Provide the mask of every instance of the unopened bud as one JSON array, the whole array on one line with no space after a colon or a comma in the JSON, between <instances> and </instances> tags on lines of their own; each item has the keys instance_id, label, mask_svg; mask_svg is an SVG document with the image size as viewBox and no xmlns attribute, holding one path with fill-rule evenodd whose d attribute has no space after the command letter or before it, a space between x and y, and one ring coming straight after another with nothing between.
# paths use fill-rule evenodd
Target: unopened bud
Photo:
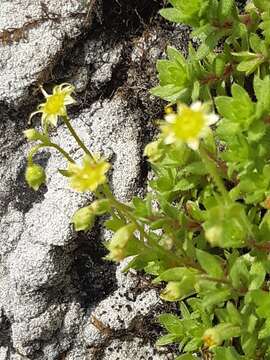
<instances>
[{"instance_id":1,"label":"unopened bud","mask_svg":"<svg viewBox=\"0 0 270 360\"><path fill-rule=\"evenodd\" d=\"M95 220L95 216L90 206L86 206L88 207L84 207L76 211L71 220L71 224L72 222L76 231L85 231L90 229L93 225Z\"/></svg>"},{"instance_id":2,"label":"unopened bud","mask_svg":"<svg viewBox=\"0 0 270 360\"><path fill-rule=\"evenodd\" d=\"M45 183L46 179L46 175L44 170L40 165L36 164L30 164L32 165L28 165L25 174L25 178L29 186L35 190L38 190L41 184Z\"/></svg>"},{"instance_id":3,"label":"unopened bud","mask_svg":"<svg viewBox=\"0 0 270 360\"><path fill-rule=\"evenodd\" d=\"M45 143L46 142L49 140L47 136L40 133L33 128L29 129L28 129L23 132L25 136L28 140L35 141L39 140Z\"/></svg>"},{"instance_id":4,"label":"unopened bud","mask_svg":"<svg viewBox=\"0 0 270 360\"><path fill-rule=\"evenodd\" d=\"M180 299L182 295L181 284L181 282L174 281L170 281L167 285L165 289L163 291L160 296L163 300L170 301L176 301Z\"/></svg>"},{"instance_id":5,"label":"unopened bud","mask_svg":"<svg viewBox=\"0 0 270 360\"><path fill-rule=\"evenodd\" d=\"M205 231L205 236L206 238L209 242L211 246L220 246L220 245L222 242L222 227L217 225L215 225Z\"/></svg>"},{"instance_id":6,"label":"unopened bud","mask_svg":"<svg viewBox=\"0 0 270 360\"><path fill-rule=\"evenodd\" d=\"M97 200L93 202L90 206L90 207L95 215L102 215L109 211L110 207L110 203L108 199L100 199L102 200Z\"/></svg>"},{"instance_id":7,"label":"unopened bud","mask_svg":"<svg viewBox=\"0 0 270 360\"><path fill-rule=\"evenodd\" d=\"M148 157L148 158L150 162L154 162L158 160L162 155L162 152L160 148L159 150L159 146L161 142L160 140L156 140L156 141L151 142L148 144L146 146L144 150L144 156Z\"/></svg>"},{"instance_id":8,"label":"unopened bud","mask_svg":"<svg viewBox=\"0 0 270 360\"><path fill-rule=\"evenodd\" d=\"M106 259L118 262L122 260L126 257L136 254L140 246L140 241L133 236L134 231L136 230L136 226L133 224L128 224L116 231L110 242L108 243L107 248L110 252Z\"/></svg>"}]
</instances>

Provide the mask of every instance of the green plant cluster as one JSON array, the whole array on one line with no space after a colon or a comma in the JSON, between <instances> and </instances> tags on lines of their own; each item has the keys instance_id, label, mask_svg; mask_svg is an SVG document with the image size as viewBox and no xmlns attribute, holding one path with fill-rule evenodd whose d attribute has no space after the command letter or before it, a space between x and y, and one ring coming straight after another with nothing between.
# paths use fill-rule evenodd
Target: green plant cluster
<instances>
[{"instance_id":1,"label":"green plant cluster","mask_svg":"<svg viewBox=\"0 0 270 360\"><path fill-rule=\"evenodd\" d=\"M35 153L40 147L50 146L61 152L68 162L67 170L60 169L61 174L69 178L74 190L94 192L98 200L74 214L72 221L76 231L90 230L98 215L110 215L104 225L115 234L109 242L105 244L109 251L107 258L114 261L130 258L126 271L131 268L145 271L153 276L153 283L161 285L163 289L160 295L162 299L179 303L179 314L162 314L159 320L168 332L158 340L157 346L178 343L180 356L175 356L177 360L196 360L196 354L204 359L227 360L255 360L270 359L270 297L269 293L270 251L270 2L266 0L252 0L241 14L234 0L169 0L171 6L160 11L162 16L171 21L192 26L194 42L189 48L189 54L186 60L174 47L168 47L167 52L168 59L157 61L160 83L151 93L169 102L164 121L159 122L161 131L157 139L146 147L145 154L149 158L154 174L144 198L135 197L129 205L119 202L112 193L106 180L105 174L109 168L108 163L91 153L80 140L67 117L65 103L71 103L71 86L60 86L50 95L46 95L46 102L41 108L44 129L43 133L36 133L33 128L25 132L29 140L41 141L33 148ZM48 122L55 124L61 115L71 133L85 154L82 168L61 148L50 141L48 133ZM32 150L26 175L27 182L36 190L45 180L44 170L34 164ZM219 120L212 131L206 123L218 118L209 113L211 109L219 115Z\"/></svg>"}]
</instances>

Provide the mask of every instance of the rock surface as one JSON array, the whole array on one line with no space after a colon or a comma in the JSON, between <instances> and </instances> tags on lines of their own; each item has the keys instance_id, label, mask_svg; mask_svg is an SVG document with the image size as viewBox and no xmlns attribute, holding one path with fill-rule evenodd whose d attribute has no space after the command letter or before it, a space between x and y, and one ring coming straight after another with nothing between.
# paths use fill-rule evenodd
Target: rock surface
<instances>
[{"instance_id":1,"label":"rock surface","mask_svg":"<svg viewBox=\"0 0 270 360\"><path fill-rule=\"evenodd\" d=\"M46 168L48 184L35 193L26 186L23 177L29 145L22 139L22 131L27 125L28 115L41 100L37 84L42 83L49 92L54 83L66 81L76 83L78 104L71 109L72 123L87 145L95 152L102 152L114 166L109 179L118 199L127 201L135 194L143 191L143 185L147 172L142 156L143 147L153 131L151 120L158 116L162 104L147 93L156 80L155 60L162 55L169 40L184 51L188 38L188 30L184 27L173 28L152 19L163 1L155 1L150 5L145 5L145 1L97 1L94 8L94 1L59 1L1 0L0 36L0 144L1 148L0 187L1 238L0 245L0 360L63 360L125 360L169 360L173 358L169 351L163 352L155 348L154 344L160 331L154 317L167 306L161 302L156 291L136 273L122 274L120 268L103 260L105 253L101 240L107 237L99 223L90 234L75 234L70 225L70 218L75 210L91 200L91 196L81 195L68 189L68 182L56 171L66 165L61 156L55 152L45 150L36 155L36 161ZM55 139L77 159L82 155L78 147L70 137L64 126L60 124L54 134Z\"/></svg>"}]
</instances>

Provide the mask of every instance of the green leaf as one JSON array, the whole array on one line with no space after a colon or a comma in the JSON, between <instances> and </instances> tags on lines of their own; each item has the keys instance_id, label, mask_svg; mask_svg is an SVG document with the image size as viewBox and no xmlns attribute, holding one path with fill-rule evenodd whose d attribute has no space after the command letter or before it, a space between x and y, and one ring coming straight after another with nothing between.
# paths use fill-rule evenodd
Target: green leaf
<instances>
[{"instance_id":1,"label":"green leaf","mask_svg":"<svg viewBox=\"0 0 270 360\"><path fill-rule=\"evenodd\" d=\"M257 305L256 310L257 315L261 318L270 318L270 298L269 293L270 292L261 290L257 289L259 290L255 290L250 293L251 298L254 302Z\"/></svg>"},{"instance_id":2,"label":"green leaf","mask_svg":"<svg viewBox=\"0 0 270 360\"><path fill-rule=\"evenodd\" d=\"M220 0L218 10L218 17L220 20L224 20L232 16L233 11L235 7L235 1L233 0Z\"/></svg>"},{"instance_id":3,"label":"green leaf","mask_svg":"<svg viewBox=\"0 0 270 360\"><path fill-rule=\"evenodd\" d=\"M229 273L229 275L232 281L233 287L237 288L244 287L248 286L249 282L249 272L245 262L243 258L240 258L236 260L231 269Z\"/></svg>"},{"instance_id":4,"label":"green leaf","mask_svg":"<svg viewBox=\"0 0 270 360\"><path fill-rule=\"evenodd\" d=\"M188 89L183 89L183 87L181 86L177 86L173 84L167 84L169 85L162 86L158 86L151 89L150 92L152 95L156 96L173 103L177 101L177 100L181 101L185 101L188 97Z\"/></svg>"},{"instance_id":5,"label":"green leaf","mask_svg":"<svg viewBox=\"0 0 270 360\"><path fill-rule=\"evenodd\" d=\"M251 33L250 36L249 40L251 48L255 53L259 53L261 52L261 48L262 40L257 34L253 33Z\"/></svg>"},{"instance_id":6,"label":"green leaf","mask_svg":"<svg viewBox=\"0 0 270 360\"><path fill-rule=\"evenodd\" d=\"M115 232L116 231L122 227L126 224L124 220L114 215L112 218L106 221L105 222L104 224L106 228Z\"/></svg>"},{"instance_id":7,"label":"green leaf","mask_svg":"<svg viewBox=\"0 0 270 360\"><path fill-rule=\"evenodd\" d=\"M172 281L180 281L185 277L194 277L195 274L197 274L197 272L196 270L192 270L184 267L174 267L176 268L169 269L165 271L157 278L152 282L157 283L161 281L167 281L165 282Z\"/></svg>"},{"instance_id":8,"label":"green leaf","mask_svg":"<svg viewBox=\"0 0 270 360\"><path fill-rule=\"evenodd\" d=\"M67 177L71 177L72 175L73 174L69 171L65 169L58 169L58 171L62 176Z\"/></svg>"},{"instance_id":9,"label":"green leaf","mask_svg":"<svg viewBox=\"0 0 270 360\"><path fill-rule=\"evenodd\" d=\"M186 354L178 356L175 360L198 360L197 357L194 356L190 354Z\"/></svg>"},{"instance_id":10,"label":"green leaf","mask_svg":"<svg viewBox=\"0 0 270 360\"><path fill-rule=\"evenodd\" d=\"M190 319L191 315L188 309L188 308L184 302L183 300L181 303L180 301L180 309L181 315L183 319Z\"/></svg>"},{"instance_id":11,"label":"green leaf","mask_svg":"<svg viewBox=\"0 0 270 360\"><path fill-rule=\"evenodd\" d=\"M249 290L255 290L260 288L263 284L265 280L266 272L262 263L260 262L256 262L251 265L250 273L251 277L251 281L249 286Z\"/></svg>"},{"instance_id":12,"label":"green leaf","mask_svg":"<svg viewBox=\"0 0 270 360\"><path fill-rule=\"evenodd\" d=\"M237 70L241 72L245 72L247 76L251 74L256 71L256 70L264 61L264 60L260 58L256 58L251 60L245 61L240 62L238 66L237 65Z\"/></svg>"},{"instance_id":13,"label":"green leaf","mask_svg":"<svg viewBox=\"0 0 270 360\"><path fill-rule=\"evenodd\" d=\"M226 309L229 316L230 322L233 324L237 325L241 325L242 323L242 319L241 315L234 304L231 302L227 302Z\"/></svg>"},{"instance_id":14,"label":"green leaf","mask_svg":"<svg viewBox=\"0 0 270 360\"><path fill-rule=\"evenodd\" d=\"M183 14L180 10L173 8L168 8L164 9L161 9L159 12L159 14L167 20L171 21L172 22L179 23L183 23L185 22L185 18Z\"/></svg>"},{"instance_id":15,"label":"green leaf","mask_svg":"<svg viewBox=\"0 0 270 360\"><path fill-rule=\"evenodd\" d=\"M258 339L262 339L269 338L270 336L270 318L266 319L266 320L264 324L260 330L258 335Z\"/></svg>"},{"instance_id":16,"label":"green leaf","mask_svg":"<svg viewBox=\"0 0 270 360\"><path fill-rule=\"evenodd\" d=\"M156 346L164 346L172 343L176 341L177 337L175 335L171 334L167 334L159 338L156 342Z\"/></svg>"},{"instance_id":17,"label":"green leaf","mask_svg":"<svg viewBox=\"0 0 270 360\"><path fill-rule=\"evenodd\" d=\"M236 349L232 347L227 347L223 346L225 347L217 347L212 350L214 354L214 360L245 360L245 358L237 353Z\"/></svg>"},{"instance_id":18,"label":"green leaf","mask_svg":"<svg viewBox=\"0 0 270 360\"><path fill-rule=\"evenodd\" d=\"M185 345L185 346L183 350L183 351L188 352L193 352L197 350L199 350L199 349L201 346L203 342L201 338L202 337L196 338L196 337L192 339Z\"/></svg>"},{"instance_id":19,"label":"green leaf","mask_svg":"<svg viewBox=\"0 0 270 360\"><path fill-rule=\"evenodd\" d=\"M217 107L219 114L223 116L224 118L231 119L233 116L233 106L232 108L233 101L231 98L223 96L222 96L215 98L215 103Z\"/></svg>"},{"instance_id":20,"label":"green leaf","mask_svg":"<svg viewBox=\"0 0 270 360\"><path fill-rule=\"evenodd\" d=\"M169 46L168 45L166 52L169 58L169 60L174 61L180 65L178 66L182 66L182 68L185 68L186 65L186 61L184 57L181 53L181 52L176 49L176 48Z\"/></svg>"},{"instance_id":21,"label":"green leaf","mask_svg":"<svg viewBox=\"0 0 270 360\"><path fill-rule=\"evenodd\" d=\"M168 314L163 314L158 317L158 322L159 320L160 324L164 326L168 332L175 335L179 337L182 337L184 333L183 325L181 320L175 315L167 313Z\"/></svg>"},{"instance_id":22,"label":"green leaf","mask_svg":"<svg viewBox=\"0 0 270 360\"><path fill-rule=\"evenodd\" d=\"M196 256L202 268L211 276L217 278L221 278L224 276L223 267L222 269L221 261L216 256L212 255L208 252L197 249L196 250Z\"/></svg>"},{"instance_id":23,"label":"green leaf","mask_svg":"<svg viewBox=\"0 0 270 360\"><path fill-rule=\"evenodd\" d=\"M218 289L214 291L210 292L205 296L204 297L202 303L204 307L212 307L213 305L220 304L232 298L231 290L230 290L226 288L224 289Z\"/></svg>"},{"instance_id":24,"label":"green leaf","mask_svg":"<svg viewBox=\"0 0 270 360\"><path fill-rule=\"evenodd\" d=\"M258 336L256 332L255 332L251 334L250 333L246 333L242 334L241 339L241 345L244 352L246 356L251 357L253 357L257 348L258 338Z\"/></svg>"}]
</instances>

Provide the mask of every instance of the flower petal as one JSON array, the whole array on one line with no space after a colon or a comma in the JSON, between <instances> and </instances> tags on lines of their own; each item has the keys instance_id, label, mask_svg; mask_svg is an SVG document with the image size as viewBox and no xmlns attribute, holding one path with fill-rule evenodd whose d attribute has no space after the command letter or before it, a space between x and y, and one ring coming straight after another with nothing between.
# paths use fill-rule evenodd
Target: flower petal
<instances>
[{"instance_id":1,"label":"flower petal","mask_svg":"<svg viewBox=\"0 0 270 360\"><path fill-rule=\"evenodd\" d=\"M216 123L219 119L219 116L216 114L212 113L208 115L207 115L206 119L207 125L212 125Z\"/></svg>"},{"instance_id":2,"label":"flower petal","mask_svg":"<svg viewBox=\"0 0 270 360\"><path fill-rule=\"evenodd\" d=\"M169 114L168 114L164 116L164 118L167 122L172 123L174 123L177 117L177 114L173 113Z\"/></svg>"},{"instance_id":3,"label":"flower petal","mask_svg":"<svg viewBox=\"0 0 270 360\"><path fill-rule=\"evenodd\" d=\"M191 149L196 151L197 149L198 151L199 145L199 140L197 139L191 139L187 141L188 148L189 146Z\"/></svg>"},{"instance_id":4,"label":"flower petal","mask_svg":"<svg viewBox=\"0 0 270 360\"><path fill-rule=\"evenodd\" d=\"M203 105L200 101L197 101L195 102L190 106L191 110L198 112L198 111L202 111Z\"/></svg>"}]
</instances>

